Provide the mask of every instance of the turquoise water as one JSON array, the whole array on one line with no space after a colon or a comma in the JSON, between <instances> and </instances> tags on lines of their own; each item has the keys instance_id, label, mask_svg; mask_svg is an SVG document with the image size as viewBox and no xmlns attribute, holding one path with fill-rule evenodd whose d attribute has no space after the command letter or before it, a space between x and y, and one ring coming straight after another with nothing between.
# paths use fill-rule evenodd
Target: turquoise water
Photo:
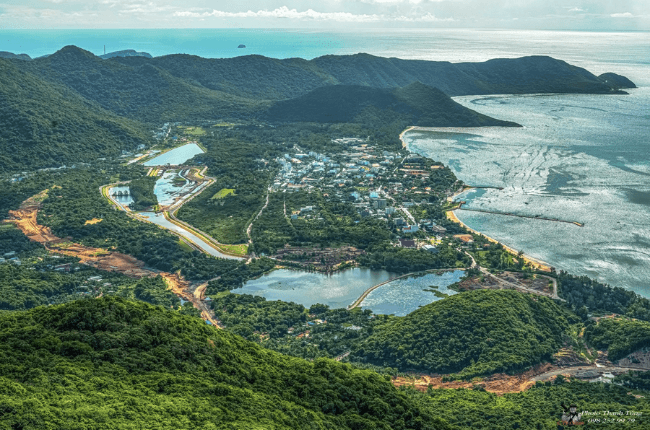
<instances>
[{"instance_id":1,"label":"turquoise water","mask_svg":"<svg viewBox=\"0 0 650 430\"><path fill-rule=\"evenodd\" d=\"M416 310L420 307L441 299L444 297L437 297L433 291L437 291L450 296L457 293L447 287L459 281L464 274L462 270L444 272L440 275L431 273L422 276L399 279L382 286L370 292L360 305L364 309L369 309L376 314L392 314L398 316L404 316Z\"/></svg>"},{"instance_id":2,"label":"turquoise water","mask_svg":"<svg viewBox=\"0 0 650 430\"><path fill-rule=\"evenodd\" d=\"M190 143L176 148L154 158L142 164L149 167L154 166L164 166L168 164L173 166L182 164L194 157L196 155L204 153L204 152L196 143Z\"/></svg>"},{"instance_id":3,"label":"turquoise water","mask_svg":"<svg viewBox=\"0 0 650 430\"><path fill-rule=\"evenodd\" d=\"M249 294L264 297L268 300L279 300L297 303L307 307L317 303L325 304L333 308L345 308L357 299L367 289L397 275L381 270L373 270L362 268L355 268L329 275L318 273L296 271L284 269L276 270L257 279L249 281L242 288L231 291L237 294Z\"/></svg>"}]
</instances>

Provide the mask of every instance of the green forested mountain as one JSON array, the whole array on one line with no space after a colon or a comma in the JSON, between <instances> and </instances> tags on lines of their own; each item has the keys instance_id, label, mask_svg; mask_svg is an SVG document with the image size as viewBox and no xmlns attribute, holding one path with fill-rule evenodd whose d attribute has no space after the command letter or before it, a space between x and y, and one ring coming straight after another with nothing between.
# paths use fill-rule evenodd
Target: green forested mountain
<instances>
[{"instance_id":1,"label":"green forested mountain","mask_svg":"<svg viewBox=\"0 0 650 430\"><path fill-rule=\"evenodd\" d=\"M132 66L122 64L112 60L105 60L75 46L66 46L52 55L27 62L21 62L22 68L31 72L44 80L65 85L82 96L119 115L158 125L169 121L240 116L244 112L248 117L259 101L242 98L196 85L191 79L179 79L161 68L149 63L140 64Z\"/></svg>"},{"instance_id":2,"label":"green forested mountain","mask_svg":"<svg viewBox=\"0 0 650 430\"><path fill-rule=\"evenodd\" d=\"M570 65L563 61L543 56L524 57L515 59L496 59L480 63L454 63L377 57L367 54L349 55L328 55L309 60L295 58L280 60L254 55L223 59L209 59L187 55L172 55L148 59L137 57L117 58L110 60L134 67L149 64L165 70L176 77L193 82L200 86L241 96L277 100L297 97L324 85L359 85L380 88L396 88L419 82L439 89L450 96L479 94L516 93L611 93L612 87L584 69Z\"/></svg>"},{"instance_id":3,"label":"green forested mountain","mask_svg":"<svg viewBox=\"0 0 650 430\"><path fill-rule=\"evenodd\" d=\"M425 126L453 126L463 124L463 126L516 126L517 124L497 120L478 113L459 104L438 89L416 82L402 88L394 89L379 89L366 86L352 85L338 85L321 87L309 93L299 97L274 103L262 118L273 121L296 122L316 122L339 123L352 122L385 124L400 118L407 124Z\"/></svg>"},{"instance_id":4,"label":"green forested mountain","mask_svg":"<svg viewBox=\"0 0 650 430\"><path fill-rule=\"evenodd\" d=\"M206 325L203 321L140 302L131 302L115 296L98 299L86 299L63 305L0 314L0 428L48 429L60 428L81 429L135 428L214 429L444 429L449 427L442 421L422 412L406 394L400 392L377 374L325 359L310 362L269 351L239 337Z\"/></svg>"},{"instance_id":5,"label":"green forested mountain","mask_svg":"<svg viewBox=\"0 0 650 430\"><path fill-rule=\"evenodd\" d=\"M514 291L500 290L479 290L451 296L423 307L402 318L396 318L376 328L374 333L351 354L351 358L382 366L393 367L403 370L415 370L430 373L449 373L456 372L465 377L523 368L551 357L561 346L570 321L577 318L564 311L550 299L522 294Z\"/></svg>"},{"instance_id":6,"label":"green forested mountain","mask_svg":"<svg viewBox=\"0 0 650 430\"><path fill-rule=\"evenodd\" d=\"M67 46L53 54L25 62L14 56L0 61L0 171L17 171L41 167L53 167L118 154L120 150L133 148L148 141L148 131L164 122L191 121L210 119L337 122L359 122L372 126L384 124L447 126L513 125L478 114L455 103L447 95L502 93L610 93L616 88L634 86L622 76L608 74L597 77L585 70L548 57L537 57L458 64L376 57L365 54L346 56L325 56L313 60L293 59L278 60L259 56L246 56L228 59L208 59L185 55L150 58L142 56L119 56L105 60L74 46Z\"/></svg>"},{"instance_id":7,"label":"green forested mountain","mask_svg":"<svg viewBox=\"0 0 650 430\"><path fill-rule=\"evenodd\" d=\"M118 154L121 149L134 149L140 144L149 143L148 134L140 123L110 113L64 86L50 83L20 69L15 61L0 59L0 171L49 167L58 167L62 165L93 160L99 157Z\"/></svg>"}]
</instances>

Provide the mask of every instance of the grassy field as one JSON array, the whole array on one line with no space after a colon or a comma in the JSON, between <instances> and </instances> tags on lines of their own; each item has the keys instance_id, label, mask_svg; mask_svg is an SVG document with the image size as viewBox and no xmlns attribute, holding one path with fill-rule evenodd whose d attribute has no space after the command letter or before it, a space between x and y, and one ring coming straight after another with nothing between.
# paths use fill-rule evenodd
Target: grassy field
<instances>
[{"instance_id":1,"label":"grassy field","mask_svg":"<svg viewBox=\"0 0 650 430\"><path fill-rule=\"evenodd\" d=\"M221 190L216 193L215 194L211 199L222 199L230 195L236 195L235 193L235 189L230 189L222 188Z\"/></svg>"},{"instance_id":2,"label":"grassy field","mask_svg":"<svg viewBox=\"0 0 650 430\"><path fill-rule=\"evenodd\" d=\"M244 257L247 255L248 251L248 245L244 244L232 245L223 244L219 244L219 248L221 248L226 253L238 256Z\"/></svg>"},{"instance_id":3,"label":"grassy field","mask_svg":"<svg viewBox=\"0 0 650 430\"><path fill-rule=\"evenodd\" d=\"M202 127L194 126L186 126L188 127L183 127L184 133L188 135L195 136L202 136L206 134L206 132Z\"/></svg>"}]
</instances>

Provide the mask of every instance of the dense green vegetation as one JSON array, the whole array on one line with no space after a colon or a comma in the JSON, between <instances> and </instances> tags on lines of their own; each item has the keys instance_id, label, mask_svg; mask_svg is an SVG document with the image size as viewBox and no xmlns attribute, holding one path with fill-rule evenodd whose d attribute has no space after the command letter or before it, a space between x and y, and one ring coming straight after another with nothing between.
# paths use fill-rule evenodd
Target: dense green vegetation
<instances>
[{"instance_id":1,"label":"dense green vegetation","mask_svg":"<svg viewBox=\"0 0 650 430\"><path fill-rule=\"evenodd\" d=\"M49 167L56 167L95 160L99 157L115 156L123 149L134 150L139 145L148 145L150 141L147 130L138 122L118 116L85 99L68 87L45 81L21 68L21 64L26 62L19 60L15 62L0 58L0 174Z\"/></svg>"},{"instance_id":2,"label":"dense green vegetation","mask_svg":"<svg viewBox=\"0 0 650 430\"><path fill-rule=\"evenodd\" d=\"M142 171L118 167L108 168L102 172L89 169L75 169L60 177L55 181L59 187L44 200L42 209L39 213L39 223L51 227L54 234L62 238L69 237L86 245L106 249L114 249L120 252L134 256L154 268L165 271L172 272L179 270L188 279L211 279L235 268L241 262L210 257L197 251L187 251L181 246L177 237L158 226L130 218L124 212L115 210L99 192L99 187L107 183L141 177ZM98 223L86 224L86 220L101 219Z\"/></svg>"},{"instance_id":3,"label":"dense green vegetation","mask_svg":"<svg viewBox=\"0 0 650 430\"><path fill-rule=\"evenodd\" d=\"M608 350L608 357L611 361L615 361L625 357L625 356L644 347L650 347L650 322L642 321L637 321L620 318L606 318L599 320L597 324L592 324L587 326L584 334L585 338L590 344L599 349Z\"/></svg>"},{"instance_id":4,"label":"dense green vegetation","mask_svg":"<svg viewBox=\"0 0 650 430\"><path fill-rule=\"evenodd\" d=\"M158 204L158 200L154 192L154 187L158 177L149 177L145 176L132 180L129 184L129 189L131 197L133 201L130 205L131 209L137 211L149 209Z\"/></svg>"},{"instance_id":5,"label":"dense green vegetation","mask_svg":"<svg viewBox=\"0 0 650 430\"><path fill-rule=\"evenodd\" d=\"M43 305L65 303L87 296L93 297L102 294L106 295L113 294L132 299L136 299L163 306L177 308L180 304L179 300L167 287L162 278L144 278L139 280L113 273L100 271L62 259L46 257L43 262L25 267L25 265L17 266L10 264L0 264L0 310L23 310ZM63 273L52 270L55 266L71 262L75 269L74 273ZM94 276L100 280L92 279Z\"/></svg>"},{"instance_id":6,"label":"dense green vegetation","mask_svg":"<svg viewBox=\"0 0 650 430\"><path fill-rule=\"evenodd\" d=\"M429 373L437 372L446 373L456 372L458 377L466 378L478 375L521 369L544 360L550 360L552 354L560 348L571 323L579 320L545 297L535 297L508 290L478 290L452 296L425 306L404 317L390 320L384 325L377 327L367 341L359 344L351 354L352 359L405 370L416 370Z\"/></svg>"},{"instance_id":7,"label":"dense green vegetation","mask_svg":"<svg viewBox=\"0 0 650 430\"><path fill-rule=\"evenodd\" d=\"M615 378L615 382L619 383L627 387L635 389L650 391L650 371L640 371L636 372L631 370L630 372L620 375Z\"/></svg>"},{"instance_id":8,"label":"dense green vegetation","mask_svg":"<svg viewBox=\"0 0 650 430\"><path fill-rule=\"evenodd\" d=\"M325 359L310 362L272 352L222 330L217 330L198 320L143 303L131 302L115 297L105 297L27 311L0 314L0 425L9 428L39 429L68 428L83 429L92 428L257 429L268 428L358 429L402 429L449 428L443 421L421 412L412 398L397 390L377 374Z\"/></svg>"},{"instance_id":9,"label":"dense green vegetation","mask_svg":"<svg viewBox=\"0 0 650 430\"><path fill-rule=\"evenodd\" d=\"M426 85L437 88L451 96L475 94L532 93L610 93L612 88L587 71L552 58L539 56L514 59L496 59L479 63L456 63L385 58L364 54L349 55L326 55L309 61L295 58L281 60L259 56L245 56L221 59L209 59L186 55L171 55L149 59L134 57L113 59L109 61L133 67L153 66L199 87L247 98L279 100L297 97L324 85L361 85L379 88L392 88L403 87L418 81Z\"/></svg>"},{"instance_id":10,"label":"dense green vegetation","mask_svg":"<svg viewBox=\"0 0 650 430\"><path fill-rule=\"evenodd\" d=\"M308 308L298 304L279 301L269 301L263 298L249 295L230 294L224 295L220 294L212 298L212 306L216 316L226 329L247 339L258 342L266 348L294 356L311 359L322 357L334 358L351 350L355 344L364 339L372 332L374 326L392 317L381 315L373 316L370 311L357 308L352 310L340 309L331 309L325 305L316 304ZM398 371L392 368L393 373Z\"/></svg>"},{"instance_id":11,"label":"dense green vegetation","mask_svg":"<svg viewBox=\"0 0 650 430\"><path fill-rule=\"evenodd\" d=\"M388 244L371 248L371 253L359 257L360 264L375 269L383 269L395 273L404 273L435 269L459 268L468 267L471 263L470 258L465 254L459 251L447 241L437 246L438 253L432 254L424 250L396 247Z\"/></svg>"},{"instance_id":12,"label":"dense green vegetation","mask_svg":"<svg viewBox=\"0 0 650 430\"><path fill-rule=\"evenodd\" d=\"M219 279L210 281L206 291L207 294L215 294L221 292L243 287L244 283L249 280L260 276L264 273L274 268L276 263L273 259L263 258L252 259L248 264L240 264L235 269L221 275Z\"/></svg>"},{"instance_id":13,"label":"dense green vegetation","mask_svg":"<svg viewBox=\"0 0 650 430\"><path fill-rule=\"evenodd\" d=\"M559 284L558 293L560 297L566 300L577 313L586 317L587 313L615 313L625 315L629 317L650 321L650 300L644 298L629 290L619 287L612 287L585 276L577 276L561 271L558 277Z\"/></svg>"},{"instance_id":14,"label":"dense green vegetation","mask_svg":"<svg viewBox=\"0 0 650 430\"><path fill-rule=\"evenodd\" d=\"M0 58L0 123L2 148L2 171L15 172L27 168L54 167L119 154L121 150L131 150L150 141L143 123L156 126L169 121L196 121L208 118L221 118L240 121L264 118L281 121L355 121L375 126L420 124L438 126L475 126L496 124L495 120L471 111L455 103L445 95L512 93L610 93L616 88L634 85L622 77L614 75L598 78L585 70L548 57L492 60L484 63L453 64L444 62L413 61L375 57L365 54L349 56L325 56L309 61L298 59L279 60L255 56L221 59L208 59L185 55L173 55L156 58L134 57L117 57L105 60L75 46L67 46L52 55L28 61L12 58Z\"/></svg>"},{"instance_id":15,"label":"dense green vegetation","mask_svg":"<svg viewBox=\"0 0 650 430\"><path fill-rule=\"evenodd\" d=\"M516 126L517 124L493 119L464 107L439 90L420 83L415 82L405 87L392 90L353 85L338 85L321 87L295 99L285 100L274 103L261 118L276 122L317 122L336 123L355 122L370 125L379 125L394 121L402 121L404 125L437 126L456 126L462 124L466 126Z\"/></svg>"},{"instance_id":16,"label":"dense green vegetation","mask_svg":"<svg viewBox=\"0 0 650 430\"><path fill-rule=\"evenodd\" d=\"M553 430L573 427L557 426L563 413L562 402L566 405L576 404L579 412L588 411L598 415L583 415L582 420L586 424L581 428L616 429L624 428L641 430L648 428L650 408L647 398L636 398L629 393L629 389L611 384L576 382L567 382L559 378L555 383L538 383L533 387L523 392L498 395L478 389L460 389L456 390L442 389L430 390L424 395L408 390L406 391L417 404L460 429L496 430L513 429L540 429ZM614 415L603 415L604 410L615 413L622 412L622 416ZM589 422L589 419L598 419L598 422Z\"/></svg>"},{"instance_id":17,"label":"dense green vegetation","mask_svg":"<svg viewBox=\"0 0 650 430\"><path fill-rule=\"evenodd\" d=\"M202 230L222 243L231 244L245 243L247 239L245 230L248 224L264 205L267 189L272 172L264 168L263 158L269 158L269 152L276 150L270 145L263 145L257 142L242 141L236 137L230 137L226 134L217 134L217 137L207 136L200 140L209 152L195 157L196 161L209 167L208 174L216 179L213 185L181 208L177 213L177 217ZM237 192L218 199L213 198L221 189L233 189Z\"/></svg>"}]
</instances>

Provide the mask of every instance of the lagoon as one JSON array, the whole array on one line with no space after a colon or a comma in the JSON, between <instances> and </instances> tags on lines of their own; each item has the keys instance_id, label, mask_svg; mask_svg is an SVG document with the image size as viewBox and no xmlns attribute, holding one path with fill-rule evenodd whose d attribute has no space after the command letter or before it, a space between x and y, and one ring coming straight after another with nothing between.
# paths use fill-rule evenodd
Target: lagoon
<instances>
[{"instance_id":1,"label":"lagoon","mask_svg":"<svg viewBox=\"0 0 650 430\"><path fill-rule=\"evenodd\" d=\"M248 281L243 288L231 290L232 293L241 294L249 294L264 297L268 300L279 300L298 303L306 307L319 303L327 305L331 308L345 308L353 302L368 288L385 281L397 275L383 270L374 270L363 268L355 268L328 275L320 273L296 271L285 269L276 270L257 279Z\"/></svg>"},{"instance_id":2,"label":"lagoon","mask_svg":"<svg viewBox=\"0 0 650 430\"><path fill-rule=\"evenodd\" d=\"M429 273L419 276L398 279L374 290L361 302L362 309L369 309L376 314L392 314L398 316L404 316L416 310L420 307L442 299L446 295L452 295L457 293L447 287L457 282L464 276L465 272L461 270L446 271L441 274ZM439 298L435 292L441 293Z\"/></svg>"},{"instance_id":3,"label":"lagoon","mask_svg":"<svg viewBox=\"0 0 650 430\"><path fill-rule=\"evenodd\" d=\"M182 164L194 157L196 155L204 153L204 151L195 143L190 143L173 149L150 160L143 163L143 165L148 167L170 165L174 166Z\"/></svg>"}]
</instances>

